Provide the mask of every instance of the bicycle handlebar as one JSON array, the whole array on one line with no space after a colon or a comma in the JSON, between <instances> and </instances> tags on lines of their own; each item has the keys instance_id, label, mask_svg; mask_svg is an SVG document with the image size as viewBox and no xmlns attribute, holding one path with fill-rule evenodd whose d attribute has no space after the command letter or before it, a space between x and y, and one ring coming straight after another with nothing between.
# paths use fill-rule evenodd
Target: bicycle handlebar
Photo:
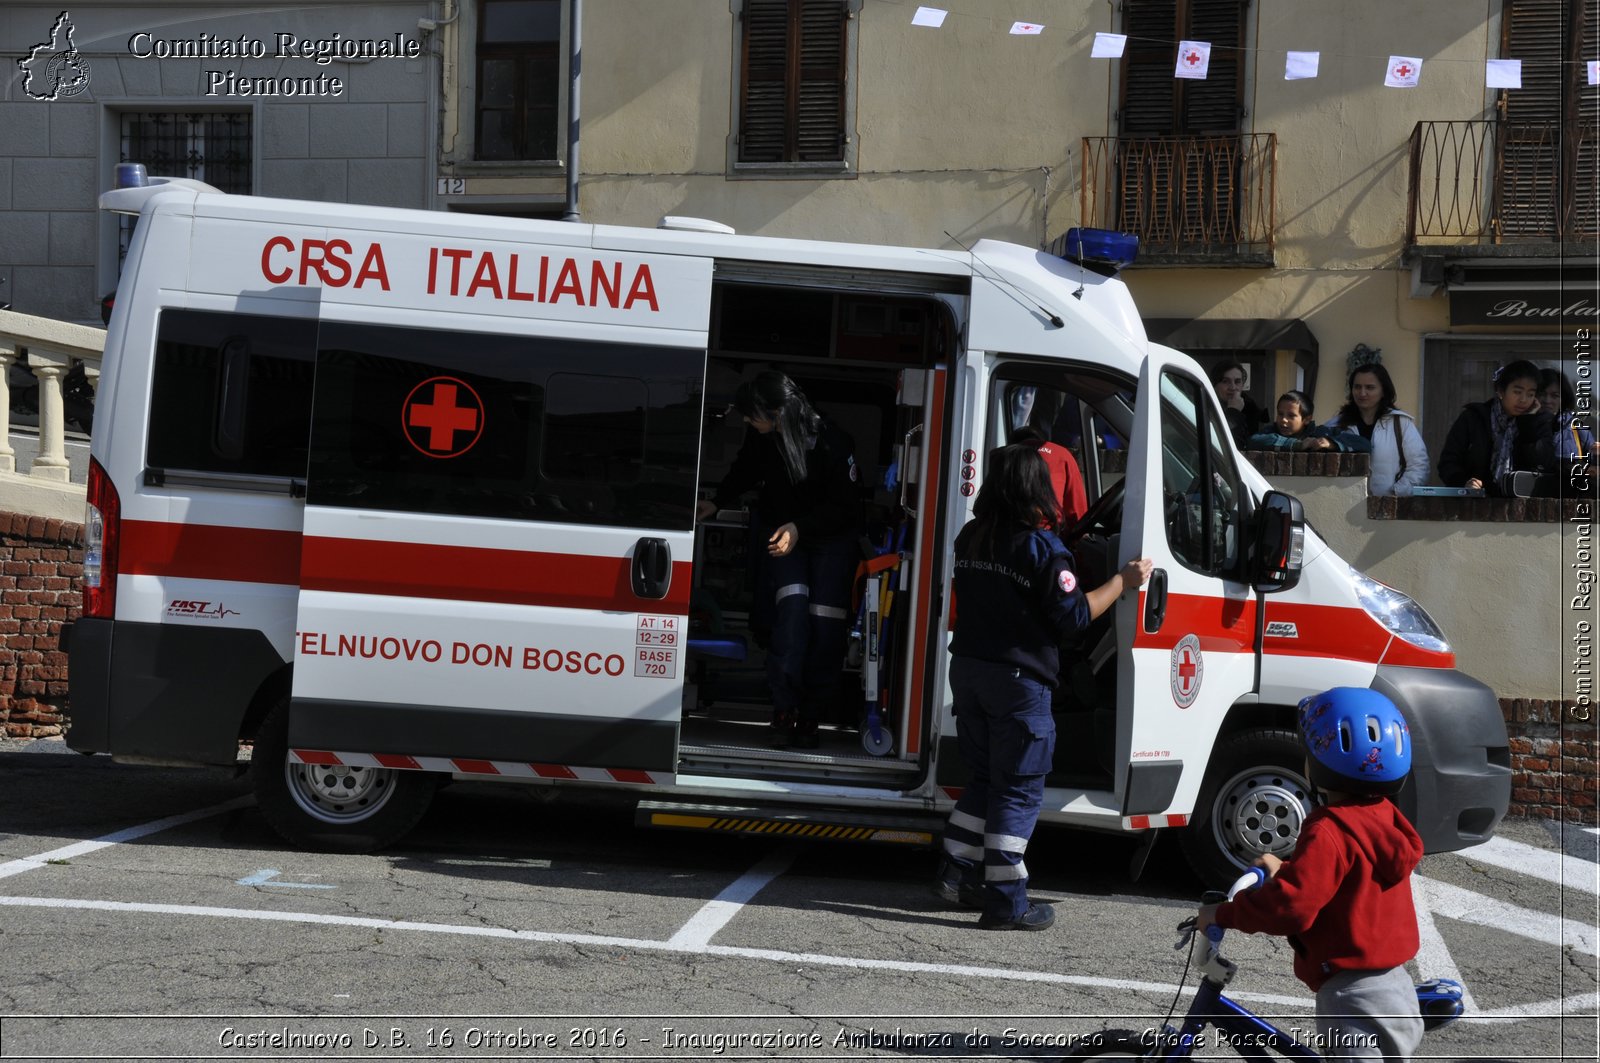
<instances>
[{"instance_id":1,"label":"bicycle handlebar","mask_svg":"<svg viewBox=\"0 0 1600 1063\"><path fill-rule=\"evenodd\" d=\"M1228 899L1232 900L1238 893L1259 887L1267 881L1267 875L1264 868L1254 866L1247 869L1230 887L1227 892Z\"/></svg>"},{"instance_id":2,"label":"bicycle handlebar","mask_svg":"<svg viewBox=\"0 0 1600 1063\"><path fill-rule=\"evenodd\" d=\"M1263 868L1252 866L1228 888L1227 897L1231 901L1238 893L1257 888L1265 883L1268 876ZM1212 923L1206 929L1206 938L1213 947L1220 945L1224 935L1224 928Z\"/></svg>"}]
</instances>

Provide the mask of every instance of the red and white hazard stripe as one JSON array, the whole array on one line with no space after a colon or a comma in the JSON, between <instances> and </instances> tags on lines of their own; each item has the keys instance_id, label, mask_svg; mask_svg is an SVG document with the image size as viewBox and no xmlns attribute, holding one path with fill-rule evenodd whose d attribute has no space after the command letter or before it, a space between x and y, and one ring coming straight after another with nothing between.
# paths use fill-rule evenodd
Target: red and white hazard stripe
<instances>
[{"instance_id":1,"label":"red and white hazard stripe","mask_svg":"<svg viewBox=\"0 0 1600 1063\"><path fill-rule=\"evenodd\" d=\"M1122 817L1122 825L1124 830L1146 830L1155 828L1178 827L1188 826L1189 816L1184 814L1163 815L1142 815L1127 817Z\"/></svg>"},{"instance_id":2,"label":"red and white hazard stripe","mask_svg":"<svg viewBox=\"0 0 1600 1063\"><path fill-rule=\"evenodd\" d=\"M513 778L655 785L671 784L676 780L673 773L651 772L635 769L613 769L526 762L510 762L477 759L341 752L291 748L289 755L290 762L313 766L338 766L416 770Z\"/></svg>"}]
</instances>

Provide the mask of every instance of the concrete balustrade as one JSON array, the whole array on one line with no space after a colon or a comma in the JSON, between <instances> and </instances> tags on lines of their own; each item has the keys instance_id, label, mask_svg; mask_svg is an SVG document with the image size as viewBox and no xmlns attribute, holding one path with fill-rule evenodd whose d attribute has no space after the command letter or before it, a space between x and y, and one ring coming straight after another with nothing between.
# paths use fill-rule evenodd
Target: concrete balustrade
<instances>
[{"instance_id":1,"label":"concrete balustrade","mask_svg":"<svg viewBox=\"0 0 1600 1063\"><path fill-rule=\"evenodd\" d=\"M82 361L91 384L98 379L106 334L104 329L0 310L0 510L78 521L83 520L84 486L70 483L70 466L66 456L63 380L75 361ZM39 450L27 474L17 473L15 449L9 443L11 424L11 393L9 371L13 364L26 366L38 381L39 407Z\"/></svg>"}]
</instances>

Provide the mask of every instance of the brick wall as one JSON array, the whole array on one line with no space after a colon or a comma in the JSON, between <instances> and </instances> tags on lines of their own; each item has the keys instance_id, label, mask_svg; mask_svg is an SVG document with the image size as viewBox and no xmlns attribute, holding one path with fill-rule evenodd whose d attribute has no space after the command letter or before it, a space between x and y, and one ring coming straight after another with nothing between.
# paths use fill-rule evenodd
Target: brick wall
<instances>
[{"instance_id":1,"label":"brick wall","mask_svg":"<svg viewBox=\"0 0 1600 1063\"><path fill-rule=\"evenodd\" d=\"M68 700L66 655L59 649L60 624L77 617L81 608L82 524L20 514L0 513L0 732L11 737L44 737L62 734Z\"/></svg>"},{"instance_id":2,"label":"brick wall","mask_svg":"<svg viewBox=\"0 0 1600 1063\"><path fill-rule=\"evenodd\" d=\"M1597 810L1597 729L1594 707L1571 701L1524 699L1500 699L1509 737L1513 776L1512 815L1558 819L1580 826L1600 826Z\"/></svg>"}]
</instances>

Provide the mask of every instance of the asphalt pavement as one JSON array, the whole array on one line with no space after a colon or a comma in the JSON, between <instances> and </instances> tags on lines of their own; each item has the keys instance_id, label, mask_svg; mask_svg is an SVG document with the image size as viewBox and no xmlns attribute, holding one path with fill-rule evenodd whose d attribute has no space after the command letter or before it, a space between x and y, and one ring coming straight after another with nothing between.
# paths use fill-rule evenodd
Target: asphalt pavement
<instances>
[{"instance_id":1,"label":"asphalt pavement","mask_svg":"<svg viewBox=\"0 0 1600 1063\"><path fill-rule=\"evenodd\" d=\"M1036 895L1058 904L1058 926L1042 934L980 932L970 911L946 907L929 892L931 851L636 830L628 801L561 798L549 789L461 781L442 790L424 821L400 843L375 855L319 854L290 849L273 835L235 773L129 765L69 753L58 739L0 742L0 1041L5 1055L34 1057L688 1059L731 1058L1057 1058L1073 1037L1107 1029L1155 1030L1195 981L1187 951L1174 949L1176 924L1194 910L1199 887L1166 838L1137 884L1126 877L1131 838L1041 829L1027 855ZM1424 943L1415 974L1458 976L1472 995L1471 1018L1426 1039L1425 1056L1448 1059L1596 1058L1596 835L1519 821L1481 849L1426 857L1416 879ZM1225 951L1240 967L1228 993L1286 1027L1308 1028L1312 997L1290 974L1290 950L1282 940L1233 934ZM1212 1045L1201 1058L1232 1058Z\"/></svg>"}]
</instances>

